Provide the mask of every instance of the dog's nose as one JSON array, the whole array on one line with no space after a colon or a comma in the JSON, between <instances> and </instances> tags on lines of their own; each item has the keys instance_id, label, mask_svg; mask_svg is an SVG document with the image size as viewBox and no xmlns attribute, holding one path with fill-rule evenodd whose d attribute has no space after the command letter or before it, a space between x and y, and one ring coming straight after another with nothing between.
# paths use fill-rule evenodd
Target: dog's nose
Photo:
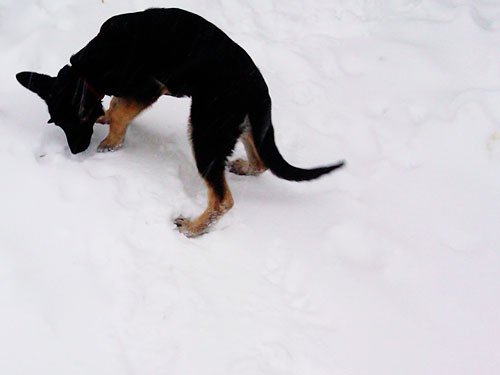
<instances>
[{"instance_id":1,"label":"dog's nose","mask_svg":"<svg viewBox=\"0 0 500 375\"><path fill-rule=\"evenodd\" d=\"M87 147L79 145L75 146L76 145L70 145L69 147L72 154L77 154L82 152L86 150L88 146Z\"/></svg>"},{"instance_id":2,"label":"dog's nose","mask_svg":"<svg viewBox=\"0 0 500 375\"><path fill-rule=\"evenodd\" d=\"M80 153L84 151L89 147L90 143L90 136L87 140L87 137L82 137L85 139L78 139L77 141L69 142L68 143L70 150L72 154L76 154Z\"/></svg>"},{"instance_id":3,"label":"dog's nose","mask_svg":"<svg viewBox=\"0 0 500 375\"><path fill-rule=\"evenodd\" d=\"M67 139L68 145L72 154L77 154L82 152L86 150L89 146L91 142L92 131L78 134L76 134L65 131L65 134Z\"/></svg>"}]
</instances>

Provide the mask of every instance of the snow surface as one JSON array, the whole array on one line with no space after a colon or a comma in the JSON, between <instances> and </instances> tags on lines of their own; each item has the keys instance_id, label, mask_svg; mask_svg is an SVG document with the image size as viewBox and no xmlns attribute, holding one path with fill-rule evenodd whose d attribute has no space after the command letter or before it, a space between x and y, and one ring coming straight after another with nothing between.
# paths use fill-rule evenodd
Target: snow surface
<instances>
[{"instance_id":1,"label":"snow surface","mask_svg":"<svg viewBox=\"0 0 500 375\"><path fill-rule=\"evenodd\" d=\"M500 374L500 2L491 0L254 0L250 1L216 0L150 1L141 0L0 0L0 193L0 375L135 374L331 375L336 374ZM205 187L197 175L186 133L189 99L165 98L133 122L123 150L106 154L95 153L98 143L106 134L106 126L97 125L90 149L76 156L70 154L61 129L45 124L49 117L42 101L15 82L15 73L28 69L53 74L96 34L101 23L114 14L144 9L151 6L177 6L196 12L217 24L248 51L267 78L274 104L274 121L278 145L287 160L299 166L310 167L346 158L345 169L314 182L297 184L280 180L268 173L258 178L228 175L236 205L209 234L192 241L177 233L171 221L180 214L197 215L205 208ZM234 157L244 155L240 145Z\"/></svg>"}]
</instances>

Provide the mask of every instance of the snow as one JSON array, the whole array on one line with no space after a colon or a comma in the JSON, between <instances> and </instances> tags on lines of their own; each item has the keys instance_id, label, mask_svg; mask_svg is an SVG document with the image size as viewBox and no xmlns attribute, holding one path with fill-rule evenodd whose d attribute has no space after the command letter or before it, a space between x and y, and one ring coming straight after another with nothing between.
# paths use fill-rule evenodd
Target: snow
<instances>
[{"instance_id":1,"label":"snow","mask_svg":"<svg viewBox=\"0 0 500 375\"><path fill-rule=\"evenodd\" d=\"M251 2L192 0L176 1L100 0L0 0L0 168L2 172L0 203L0 374L238 374L242 375L475 374L500 374L500 3L484 0L363 0L255 0ZM71 155L61 129L45 124L49 117L44 102L17 84L15 73L28 69L53 74L96 34L101 24L110 16L153 6L176 6L198 13L218 25L251 54L270 85L278 146L288 161L304 168L347 159L346 168L312 183L288 183L267 173L258 178L227 176L236 205L209 234L193 240L178 234L172 222L180 214L195 216L204 209L206 190L196 171L187 137L188 99L165 98L133 122L122 151L100 155L95 151L107 128L97 124L90 149L80 155ZM239 145L234 157L245 154Z\"/></svg>"}]
</instances>

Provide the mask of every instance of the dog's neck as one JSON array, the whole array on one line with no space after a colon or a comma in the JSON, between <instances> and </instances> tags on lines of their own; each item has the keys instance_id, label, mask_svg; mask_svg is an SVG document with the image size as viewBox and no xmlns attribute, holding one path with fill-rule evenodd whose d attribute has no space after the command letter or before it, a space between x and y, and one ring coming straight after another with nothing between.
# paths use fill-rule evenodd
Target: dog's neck
<instances>
[{"instance_id":1,"label":"dog's neck","mask_svg":"<svg viewBox=\"0 0 500 375\"><path fill-rule=\"evenodd\" d=\"M102 76L101 70L105 68L103 63L97 63L94 59L101 58L106 62L106 56L103 56L93 51L93 46L88 45L85 47L70 58L71 69L80 77L88 89L96 98L101 99L106 95L109 95L109 87L106 87L106 83Z\"/></svg>"},{"instance_id":2,"label":"dog's neck","mask_svg":"<svg viewBox=\"0 0 500 375\"><path fill-rule=\"evenodd\" d=\"M93 84L89 82L89 79L82 74L79 70L73 66L69 66L76 74L82 82L85 87L87 92L89 92L99 100L99 101L102 100L105 95L102 90L96 88Z\"/></svg>"}]
</instances>

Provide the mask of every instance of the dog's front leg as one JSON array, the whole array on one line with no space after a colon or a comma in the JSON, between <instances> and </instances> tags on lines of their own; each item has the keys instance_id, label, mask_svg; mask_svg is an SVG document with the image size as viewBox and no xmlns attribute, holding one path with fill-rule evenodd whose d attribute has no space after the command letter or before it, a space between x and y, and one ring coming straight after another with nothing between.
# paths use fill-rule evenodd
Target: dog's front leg
<instances>
[{"instance_id":1,"label":"dog's front leg","mask_svg":"<svg viewBox=\"0 0 500 375\"><path fill-rule=\"evenodd\" d=\"M110 103L109 108L105 111L104 115L97 118L96 123L105 124L109 124L110 120L110 114L120 99L114 96L113 96Z\"/></svg>"},{"instance_id":2,"label":"dog's front leg","mask_svg":"<svg viewBox=\"0 0 500 375\"><path fill-rule=\"evenodd\" d=\"M109 132L107 137L102 141L98 147L99 152L115 151L122 147L124 142L127 127L131 120L135 117L148 106L131 99L113 97L111 101L109 109L106 111L104 116L98 119L103 121L105 123L109 123Z\"/></svg>"}]
</instances>

